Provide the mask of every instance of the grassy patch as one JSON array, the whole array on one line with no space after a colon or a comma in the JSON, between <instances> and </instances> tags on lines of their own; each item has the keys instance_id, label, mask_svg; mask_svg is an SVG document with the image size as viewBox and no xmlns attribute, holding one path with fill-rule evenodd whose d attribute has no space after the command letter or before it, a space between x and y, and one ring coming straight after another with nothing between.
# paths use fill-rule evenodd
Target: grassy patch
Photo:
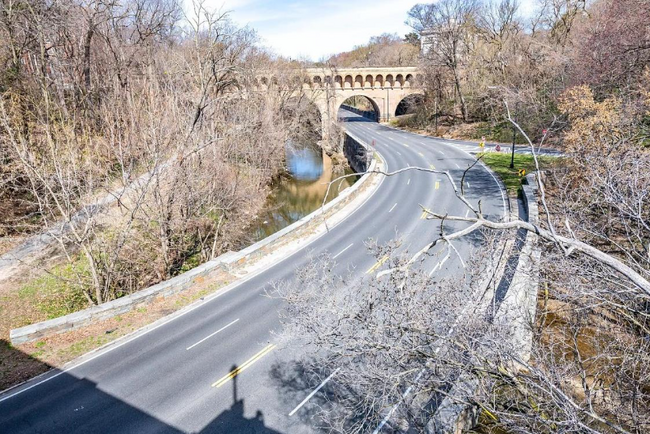
<instances>
[{"instance_id":1,"label":"grassy patch","mask_svg":"<svg viewBox=\"0 0 650 434\"><path fill-rule=\"evenodd\" d=\"M66 359L70 360L80 356L109 342L116 339L118 335L115 336L103 334L95 336L89 336L70 345L63 352Z\"/></svg>"},{"instance_id":2,"label":"grassy patch","mask_svg":"<svg viewBox=\"0 0 650 434\"><path fill-rule=\"evenodd\" d=\"M516 193L521 186L523 177L519 175L519 170L524 169L527 174L533 172L535 168L534 160L531 154L515 154L514 163L514 168L510 168L511 158L511 154L505 152L501 153L493 152L483 154L482 161L496 173L497 173L505 185L508 191ZM542 169L549 166L558 160L556 157L538 157L539 162Z\"/></svg>"},{"instance_id":3,"label":"grassy patch","mask_svg":"<svg viewBox=\"0 0 650 434\"><path fill-rule=\"evenodd\" d=\"M79 259L73 263L57 266L48 274L29 281L19 289L18 294L20 298L29 302L50 319L56 318L88 307L88 302L83 293L84 282L88 282L90 278L90 273L85 259Z\"/></svg>"}]
</instances>

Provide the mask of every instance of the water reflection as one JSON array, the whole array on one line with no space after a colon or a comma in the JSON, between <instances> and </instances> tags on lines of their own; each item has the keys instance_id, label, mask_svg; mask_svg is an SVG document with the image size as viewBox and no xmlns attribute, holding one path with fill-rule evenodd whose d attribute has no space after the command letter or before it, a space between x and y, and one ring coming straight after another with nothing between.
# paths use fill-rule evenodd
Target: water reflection
<instances>
[{"instance_id":1,"label":"water reflection","mask_svg":"<svg viewBox=\"0 0 650 434\"><path fill-rule=\"evenodd\" d=\"M303 181L312 182L317 180L322 176L324 168L323 165L323 152L319 147L312 145L300 145L289 141L286 148L286 160L289 172L293 178L299 181Z\"/></svg>"},{"instance_id":2,"label":"water reflection","mask_svg":"<svg viewBox=\"0 0 650 434\"><path fill-rule=\"evenodd\" d=\"M259 217L257 226L254 231L256 240L259 240L276 232L314 211L320 207L327 190L327 184L339 175L333 175L332 159L325 154L317 143L301 142L288 142L286 149L286 156L288 176L281 178L276 184L267 202L266 211ZM347 178L341 182L332 186L327 202L338 196L338 194L353 183L355 179ZM346 173L352 173L348 168Z\"/></svg>"}]
</instances>

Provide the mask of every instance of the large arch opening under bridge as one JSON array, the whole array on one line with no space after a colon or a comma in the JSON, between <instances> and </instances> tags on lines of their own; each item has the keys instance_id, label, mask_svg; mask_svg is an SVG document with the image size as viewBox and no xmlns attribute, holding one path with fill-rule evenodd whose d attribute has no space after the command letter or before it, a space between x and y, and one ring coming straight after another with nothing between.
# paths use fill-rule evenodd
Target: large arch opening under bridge
<instances>
[{"instance_id":1,"label":"large arch opening under bridge","mask_svg":"<svg viewBox=\"0 0 650 434\"><path fill-rule=\"evenodd\" d=\"M345 117L345 110L352 112L363 117L365 119L377 122L380 120L382 115L380 107L376 101L370 96L355 93L355 95L349 97L340 103L337 108L336 111L339 120L352 120L350 119L340 119Z\"/></svg>"}]
</instances>

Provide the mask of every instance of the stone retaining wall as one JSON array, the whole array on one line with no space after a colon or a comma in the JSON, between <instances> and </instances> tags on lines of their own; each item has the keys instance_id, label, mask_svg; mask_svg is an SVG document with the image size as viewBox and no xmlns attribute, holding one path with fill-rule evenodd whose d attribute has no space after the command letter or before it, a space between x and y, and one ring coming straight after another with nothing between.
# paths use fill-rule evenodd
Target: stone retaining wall
<instances>
[{"instance_id":1,"label":"stone retaining wall","mask_svg":"<svg viewBox=\"0 0 650 434\"><path fill-rule=\"evenodd\" d=\"M351 168L357 173L363 173L367 171L370 164L371 164L372 152L369 152L363 144L351 134L347 133L345 136L343 150L344 150L344 154Z\"/></svg>"},{"instance_id":2,"label":"stone retaining wall","mask_svg":"<svg viewBox=\"0 0 650 434\"><path fill-rule=\"evenodd\" d=\"M336 198L322 208L317 210L278 232L238 252L228 252L185 273L127 296L96 306L64 316L11 330L10 337L12 344L19 344L36 340L54 334L61 333L86 326L93 323L123 314L141 306L149 304L157 299L171 296L187 289L211 276L226 272L230 274L245 274L244 268L253 266L257 262L273 253L281 257L273 258L279 260L296 250L299 246L291 250L291 244L311 236L326 220L331 218L354 200L362 196L371 194L376 183L369 182L373 174L365 174L355 184L345 190ZM372 171L380 163L370 155L372 159L368 170ZM357 146L365 146L361 140L353 138Z\"/></svg>"}]
</instances>

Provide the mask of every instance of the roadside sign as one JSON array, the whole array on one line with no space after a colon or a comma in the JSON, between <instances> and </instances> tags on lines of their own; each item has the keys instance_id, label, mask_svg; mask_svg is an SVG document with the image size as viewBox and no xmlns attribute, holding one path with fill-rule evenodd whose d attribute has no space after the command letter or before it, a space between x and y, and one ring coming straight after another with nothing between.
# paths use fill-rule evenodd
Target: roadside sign
<instances>
[{"instance_id":1,"label":"roadside sign","mask_svg":"<svg viewBox=\"0 0 650 434\"><path fill-rule=\"evenodd\" d=\"M518 172L518 173L520 177L524 177L526 174L526 170L524 169L520 169Z\"/></svg>"}]
</instances>

